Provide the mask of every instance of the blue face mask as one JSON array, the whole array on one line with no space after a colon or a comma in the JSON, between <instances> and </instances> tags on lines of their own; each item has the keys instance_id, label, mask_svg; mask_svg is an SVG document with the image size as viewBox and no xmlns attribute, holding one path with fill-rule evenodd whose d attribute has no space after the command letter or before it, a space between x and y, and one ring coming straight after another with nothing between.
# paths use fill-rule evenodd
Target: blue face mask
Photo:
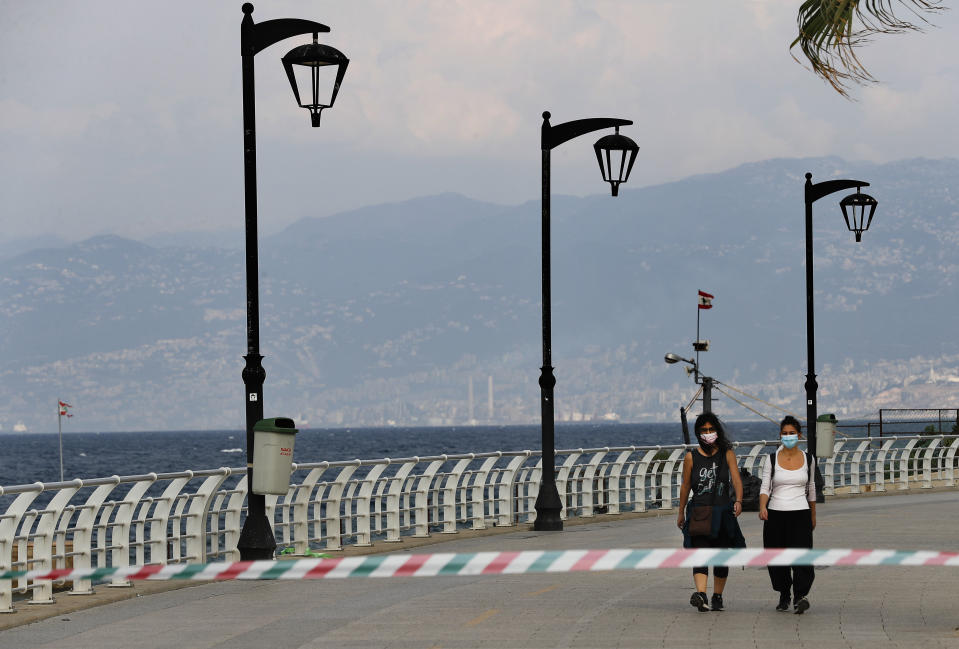
<instances>
[{"instance_id":1,"label":"blue face mask","mask_svg":"<svg viewBox=\"0 0 959 649\"><path fill-rule=\"evenodd\" d=\"M798 443L799 439L798 435L794 434L788 435L781 435L781 441L784 447L788 449L794 448Z\"/></svg>"}]
</instances>

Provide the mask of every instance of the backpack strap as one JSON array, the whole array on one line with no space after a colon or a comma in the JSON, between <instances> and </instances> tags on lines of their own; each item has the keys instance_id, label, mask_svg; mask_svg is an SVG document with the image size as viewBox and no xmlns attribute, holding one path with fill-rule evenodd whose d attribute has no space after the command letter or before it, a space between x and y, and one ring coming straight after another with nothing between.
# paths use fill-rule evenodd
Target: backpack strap
<instances>
[{"instance_id":1,"label":"backpack strap","mask_svg":"<svg viewBox=\"0 0 959 649\"><path fill-rule=\"evenodd\" d=\"M770 462L770 485L772 484L772 480L774 476L776 465L776 452L775 450L769 454Z\"/></svg>"}]
</instances>

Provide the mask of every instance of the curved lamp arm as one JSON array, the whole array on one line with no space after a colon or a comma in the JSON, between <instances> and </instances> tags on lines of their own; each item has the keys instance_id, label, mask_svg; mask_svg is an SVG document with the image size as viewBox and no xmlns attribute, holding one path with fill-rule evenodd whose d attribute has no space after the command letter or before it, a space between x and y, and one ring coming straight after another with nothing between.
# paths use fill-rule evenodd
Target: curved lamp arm
<instances>
[{"instance_id":1,"label":"curved lamp arm","mask_svg":"<svg viewBox=\"0 0 959 649\"><path fill-rule=\"evenodd\" d=\"M302 34L325 32L330 32L330 27L317 22L301 19L274 19L255 24L252 18L253 4L245 3L242 8L244 16L241 26L241 55L246 56L253 56L267 47L287 38Z\"/></svg>"},{"instance_id":2,"label":"curved lamp arm","mask_svg":"<svg viewBox=\"0 0 959 649\"><path fill-rule=\"evenodd\" d=\"M811 181L812 176L810 172L806 174L805 195L805 203L810 204L823 197L832 193L842 190L869 186L869 182L854 180L829 180L814 184Z\"/></svg>"},{"instance_id":3,"label":"curved lamp arm","mask_svg":"<svg viewBox=\"0 0 959 649\"><path fill-rule=\"evenodd\" d=\"M602 129L633 124L632 120L613 118L590 118L570 121L554 126L549 123L550 114L548 111L543 113L544 122L542 127L541 150L550 150L570 140L587 133Z\"/></svg>"}]
</instances>

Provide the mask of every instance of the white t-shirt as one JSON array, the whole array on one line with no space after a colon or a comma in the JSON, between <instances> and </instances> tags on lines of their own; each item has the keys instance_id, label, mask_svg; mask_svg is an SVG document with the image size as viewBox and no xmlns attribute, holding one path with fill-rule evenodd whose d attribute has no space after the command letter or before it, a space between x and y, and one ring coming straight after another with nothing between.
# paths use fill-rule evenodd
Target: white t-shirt
<instances>
[{"instance_id":1,"label":"white t-shirt","mask_svg":"<svg viewBox=\"0 0 959 649\"><path fill-rule=\"evenodd\" d=\"M778 455L782 448L776 450L776 469L771 481L771 466L768 455L763 467L762 482L760 493L770 497L766 508L781 511L791 511L809 509L808 503L816 501L815 479L809 479L810 475L815 476L815 460L813 459L811 468L807 466L807 455L803 453L803 465L798 469L792 470L784 469L778 461Z\"/></svg>"}]
</instances>

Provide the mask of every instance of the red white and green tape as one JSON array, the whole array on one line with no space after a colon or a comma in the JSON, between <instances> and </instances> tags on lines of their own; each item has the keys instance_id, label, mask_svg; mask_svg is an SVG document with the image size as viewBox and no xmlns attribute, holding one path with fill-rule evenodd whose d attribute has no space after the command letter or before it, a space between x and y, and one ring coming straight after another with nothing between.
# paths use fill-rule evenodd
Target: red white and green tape
<instances>
[{"instance_id":1,"label":"red white and green tape","mask_svg":"<svg viewBox=\"0 0 959 649\"><path fill-rule=\"evenodd\" d=\"M323 579L361 577L419 577L627 570L644 570L715 565L761 567L772 565L854 566L959 566L959 552L833 549L628 549L414 554L396 554L333 558L250 561L197 564L193 563L98 568L16 571L0 571L0 579L52 580L103 579L116 578L134 580L228 580Z\"/></svg>"}]
</instances>

